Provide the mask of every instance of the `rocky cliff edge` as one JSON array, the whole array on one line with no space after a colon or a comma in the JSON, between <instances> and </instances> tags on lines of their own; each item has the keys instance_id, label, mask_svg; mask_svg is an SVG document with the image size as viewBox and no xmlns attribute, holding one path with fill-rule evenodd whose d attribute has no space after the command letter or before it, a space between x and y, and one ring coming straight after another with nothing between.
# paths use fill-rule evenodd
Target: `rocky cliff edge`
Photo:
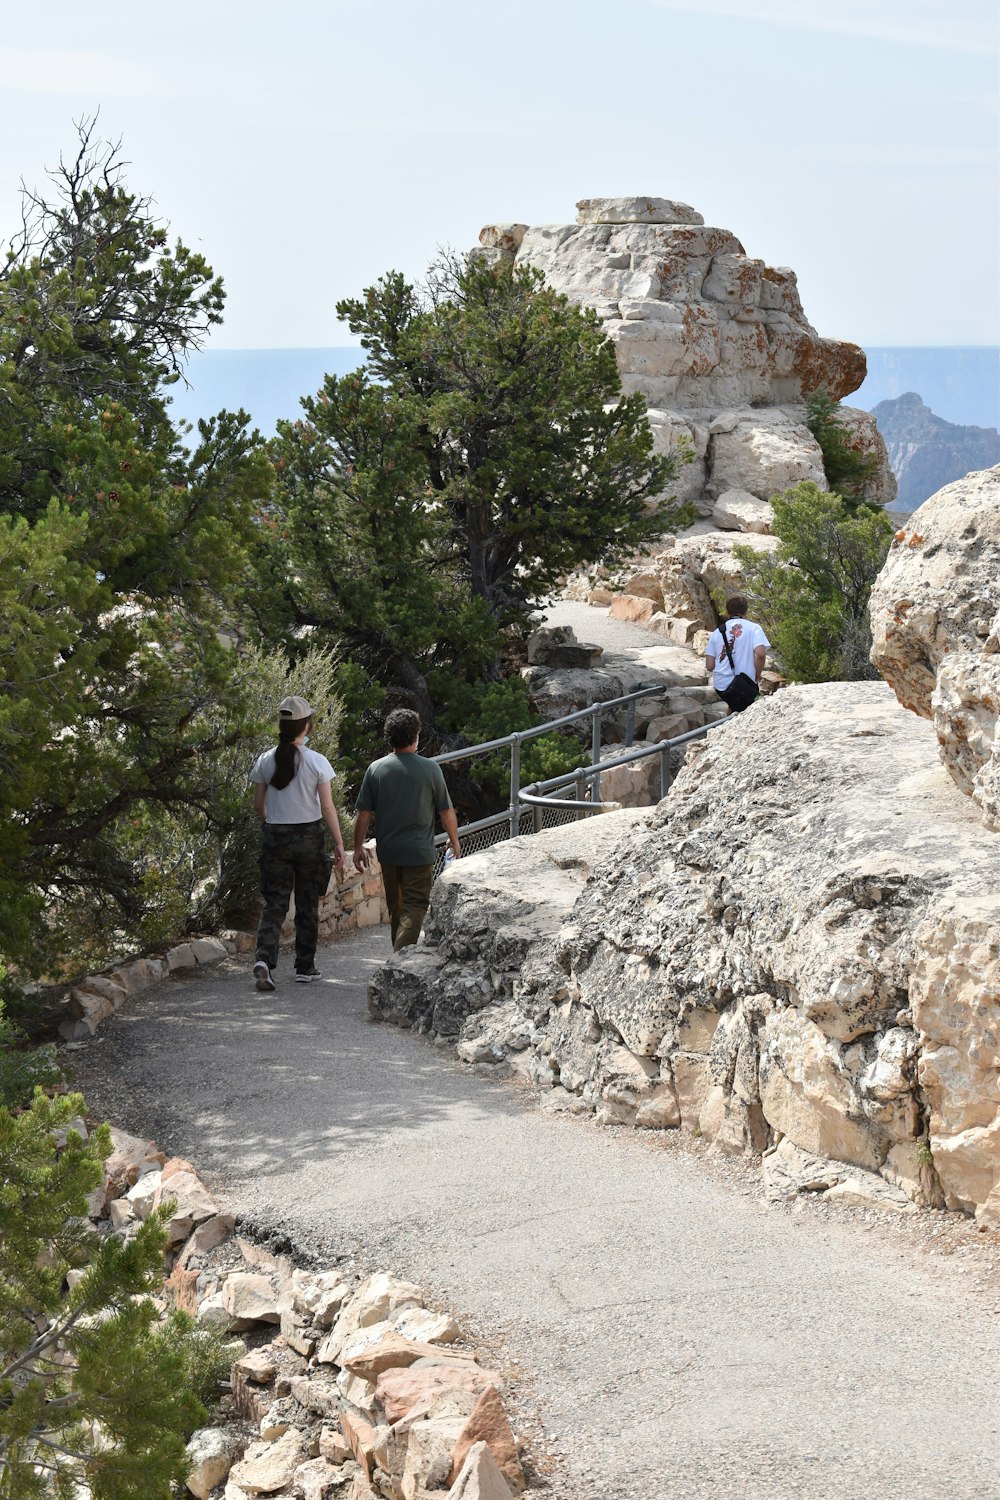
<instances>
[{"instance_id":1,"label":"rocky cliff edge","mask_svg":"<svg viewBox=\"0 0 1000 1500\"><path fill-rule=\"evenodd\" d=\"M715 730L654 812L599 817L464 860L436 889L426 943L394 958L372 986L371 1012L455 1040L460 1058L487 1067L510 1067L603 1122L693 1129L728 1150L761 1152L772 1192L819 1191L850 1201L878 1201L897 1209L945 1203L1000 1225L1000 846L937 762L933 727L902 708L883 684L830 684L790 689Z\"/></svg>"}]
</instances>

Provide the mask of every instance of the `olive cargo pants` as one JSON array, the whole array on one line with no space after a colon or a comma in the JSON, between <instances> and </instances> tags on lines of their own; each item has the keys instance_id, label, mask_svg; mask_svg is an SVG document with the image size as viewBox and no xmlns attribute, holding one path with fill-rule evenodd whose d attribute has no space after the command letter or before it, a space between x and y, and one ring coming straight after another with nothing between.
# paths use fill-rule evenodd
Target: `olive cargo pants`
<instances>
[{"instance_id":1,"label":"olive cargo pants","mask_svg":"<svg viewBox=\"0 0 1000 1500\"><path fill-rule=\"evenodd\" d=\"M390 918L393 949L398 949L417 942L424 917L428 908L433 880L433 865L401 865L382 863L381 867Z\"/></svg>"}]
</instances>

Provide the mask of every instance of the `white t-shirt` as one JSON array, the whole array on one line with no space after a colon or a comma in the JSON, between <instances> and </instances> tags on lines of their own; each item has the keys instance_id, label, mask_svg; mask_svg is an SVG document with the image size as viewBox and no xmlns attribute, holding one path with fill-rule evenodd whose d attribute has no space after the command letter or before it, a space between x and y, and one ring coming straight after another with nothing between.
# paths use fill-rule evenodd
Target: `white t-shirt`
<instances>
[{"instance_id":1,"label":"white t-shirt","mask_svg":"<svg viewBox=\"0 0 1000 1500\"><path fill-rule=\"evenodd\" d=\"M735 675L741 672L756 681L754 658L755 647L760 646L769 649L770 643L760 625L745 619L734 619L727 622L726 629L735 668L731 667L723 645L722 630L716 629L710 637L706 649L706 655L715 658L713 685L718 692L730 686Z\"/></svg>"},{"instance_id":2,"label":"white t-shirt","mask_svg":"<svg viewBox=\"0 0 1000 1500\"><path fill-rule=\"evenodd\" d=\"M313 822L322 818L318 787L322 784L333 781L335 773L327 758L307 747L296 746L298 761L296 774L286 788L278 789L270 785L275 765L275 749L268 750L257 759L250 773L250 782L266 786L265 809L267 824L293 824Z\"/></svg>"}]
</instances>

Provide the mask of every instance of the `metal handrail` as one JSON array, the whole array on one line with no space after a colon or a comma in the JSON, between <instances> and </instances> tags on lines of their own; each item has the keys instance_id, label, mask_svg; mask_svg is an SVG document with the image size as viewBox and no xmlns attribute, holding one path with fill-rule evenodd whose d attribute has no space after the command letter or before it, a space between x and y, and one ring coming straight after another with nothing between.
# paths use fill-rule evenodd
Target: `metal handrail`
<instances>
[{"instance_id":1,"label":"metal handrail","mask_svg":"<svg viewBox=\"0 0 1000 1500\"><path fill-rule=\"evenodd\" d=\"M613 699L600 701L573 713L503 737L434 756L436 762L443 765L454 761L510 747L515 743L520 743L595 715L602 716L606 710L625 704L634 705L639 699L662 694L669 689L664 685L652 684Z\"/></svg>"},{"instance_id":2,"label":"metal handrail","mask_svg":"<svg viewBox=\"0 0 1000 1500\"><path fill-rule=\"evenodd\" d=\"M601 743L601 721L606 710L627 705L626 746L633 744L636 701L669 691L666 684L650 684L631 693L593 704L573 713L506 736L435 756L434 760L441 765L503 749L511 751L510 782L510 803L506 810L464 826L458 830L460 838L507 823L511 839L520 836L520 818L528 808L534 812L536 832L540 827L541 809L571 810L582 816L620 809L621 803L599 801L596 796L600 777L604 771L657 754L661 756L661 796L666 794L669 783L668 753L671 749L702 736L725 719L714 721L667 740L655 742L602 761L600 757ZM588 718L592 719L591 764L520 788L520 747L523 742ZM573 784L577 787L575 800L555 798L545 794ZM439 849L447 842L447 835L441 834L434 840Z\"/></svg>"},{"instance_id":3,"label":"metal handrail","mask_svg":"<svg viewBox=\"0 0 1000 1500\"><path fill-rule=\"evenodd\" d=\"M555 729L564 728L589 718L591 722L591 762L596 763L600 758L602 721L606 711L626 705L626 744L632 745L635 725L635 705L642 698L664 694L665 684L648 684L624 695L594 703L583 709L506 736L443 753L432 758L440 765L473 758L502 749L510 751L509 799L506 813L478 823L474 828L483 828L507 820L511 839L519 836L521 810L520 766L521 744ZM459 830L459 835L473 831L473 824ZM591 768L586 774L592 781L595 774ZM438 836L438 843L444 842L443 836ZM578 800L583 800L582 790Z\"/></svg>"},{"instance_id":4,"label":"metal handrail","mask_svg":"<svg viewBox=\"0 0 1000 1500\"><path fill-rule=\"evenodd\" d=\"M704 724L675 737L643 746L635 750L599 762L586 769L585 776L596 772L598 777L605 771L646 758L654 754L661 754L661 796L666 794L667 756L670 750L702 736L728 720L718 719ZM580 780L581 771L572 771L543 781L530 784L519 792L520 800L530 806L547 807L577 806L579 804L563 802L548 797L543 794ZM598 809L621 805L590 802L589 806Z\"/></svg>"}]
</instances>

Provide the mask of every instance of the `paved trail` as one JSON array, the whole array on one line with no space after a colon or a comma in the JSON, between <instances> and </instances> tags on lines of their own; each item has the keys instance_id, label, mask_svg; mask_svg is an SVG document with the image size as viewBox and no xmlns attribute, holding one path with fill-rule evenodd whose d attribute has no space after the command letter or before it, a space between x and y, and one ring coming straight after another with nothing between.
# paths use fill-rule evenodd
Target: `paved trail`
<instances>
[{"instance_id":1,"label":"paved trail","mask_svg":"<svg viewBox=\"0 0 1000 1500\"><path fill-rule=\"evenodd\" d=\"M125 1008L74 1061L91 1107L197 1161L236 1210L317 1250L356 1255L363 1266L390 1268L431 1288L484 1337L498 1337L565 1462L547 1493L551 1500L705 1500L709 1497L963 1500L996 1494L999 1476L1000 1319L996 1306L950 1263L933 1268L909 1232L866 1231L856 1221L772 1209L670 1142L546 1112L530 1091L483 1081L407 1032L370 1024L365 1007L366 977L389 949L385 930L362 932L320 952L326 981L309 987L283 982L274 997L255 994L246 964L177 977Z\"/></svg>"}]
</instances>

